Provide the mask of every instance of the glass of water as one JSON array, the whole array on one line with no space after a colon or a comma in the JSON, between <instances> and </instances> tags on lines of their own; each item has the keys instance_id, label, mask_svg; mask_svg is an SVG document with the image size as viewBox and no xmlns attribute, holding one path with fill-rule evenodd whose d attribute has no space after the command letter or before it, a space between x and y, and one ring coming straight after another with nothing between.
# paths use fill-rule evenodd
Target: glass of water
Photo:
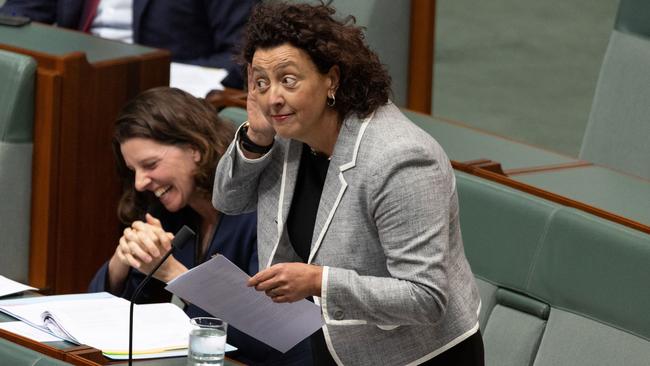
<instances>
[{"instance_id":1,"label":"glass of water","mask_svg":"<svg viewBox=\"0 0 650 366\"><path fill-rule=\"evenodd\" d=\"M223 365L225 351L227 331L227 323L219 318L209 317L197 317L190 320L193 327L190 332L188 356L188 365L192 366L215 365Z\"/></svg>"}]
</instances>

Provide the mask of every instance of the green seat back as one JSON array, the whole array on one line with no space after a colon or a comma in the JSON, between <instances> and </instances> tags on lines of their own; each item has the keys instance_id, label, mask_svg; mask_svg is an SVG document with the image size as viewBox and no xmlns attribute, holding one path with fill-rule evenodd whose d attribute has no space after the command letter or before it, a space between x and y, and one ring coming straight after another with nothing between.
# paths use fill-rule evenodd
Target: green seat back
<instances>
[{"instance_id":1,"label":"green seat back","mask_svg":"<svg viewBox=\"0 0 650 366\"><path fill-rule=\"evenodd\" d=\"M563 208L554 215L549 226L548 233L539 251L529 285L528 291L535 296L548 302L556 308L567 310L626 331L646 339L650 339L650 287L650 235L620 225L571 208Z\"/></svg>"},{"instance_id":2,"label":"green seat back","mask_svg":"<svg viewBox=\"0 0 650 366\"><path fill-rule=\"evenodd\" d=\"M650 92L650 3L644 0L621 0L615 28L612 32L601 70L586 130L580 152L580 158L645 178L650 178L650 164L647 159L650 155L650 104L648 100Z\"/></svg>"},{"instance_id":3,"label":"green seat back","mask_svg":"<svg viewBox=\"0 0 650 366\"><path fill-rule=\"evenodd\" d=\"M244 123L248 119L246 110L238 107L226 107L219 112L219 117L229 120L235 124L235 126L239 126Z\"/></svg>"},{"instance_id":4,"label":"green seat back","mask_svg":"<svg viewBox=\"0 0 650 366\"><path fill-rule=\"evenodd\" d=\"M460 221L466 255L476 276L494 284L518 291L525 291L536 253L546 234L547 226L554 213L560 206L496 183L460 172L456 172L460 209Z\"/></svg>"},{"instance_id":5,"label":"green seat back","mask_svg":"<svg viewBox=\"0 0 650 366\"><path fill-rule=\"evenodd\" d=\"M2 195L2 203L0 207L0 237L2 241L2 255L0 255L0 274L21 282L27 282L28 278L29 239L30 219L33 121L34 112L35 61L30 57L0 50L0 191Z\"/></svg>"}]
</instances>

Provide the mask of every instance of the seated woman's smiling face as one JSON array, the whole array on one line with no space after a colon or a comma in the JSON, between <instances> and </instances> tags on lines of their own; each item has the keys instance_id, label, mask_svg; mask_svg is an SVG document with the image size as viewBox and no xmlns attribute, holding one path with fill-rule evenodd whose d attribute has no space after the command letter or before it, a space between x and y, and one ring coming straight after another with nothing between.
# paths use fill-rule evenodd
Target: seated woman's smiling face
<instances>
[{"instance_id":1,"label":"seated woman's smiling face","mask_svg":"<svg viewBox=\"0 0 650 366\"><path fill-rule=\"evenodd\" d=\"M278 135L285 138L290 138L309 143L325 129L329 127L332 117L336 118L336 112L326 106L328 93L338 80L338 69L332 68L325 74L320 73L313 61L305 51L287 44L271 48L255 50L252 63L252 73L257 101L265 117L272 125Z\"/></svg>"},{"instance_id":2,"label":"seated woman's smiling face","mask_svg":"<svg viewBox=\"0 0 650 366\"><path fill-rule=\"evenodd\" d=\"M127 140L121 144L120 148L127 167L133 171L135 180L134 185L135 189L141 192L149 191L155 194L168 211L175 212L189 204L195 199L195 186L194 175L201 155L197 150L186 147L182 148L177 146L162 144L151 139L135 137Z\"/></svg>"}]
</instances>

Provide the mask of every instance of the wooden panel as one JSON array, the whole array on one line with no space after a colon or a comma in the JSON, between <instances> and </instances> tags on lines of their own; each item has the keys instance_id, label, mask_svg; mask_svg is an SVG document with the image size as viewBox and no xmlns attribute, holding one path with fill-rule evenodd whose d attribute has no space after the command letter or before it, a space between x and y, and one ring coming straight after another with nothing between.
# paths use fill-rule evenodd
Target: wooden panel
<instances>
[{"instance_id":1,"label":"wooden panel","mask_svg":"<svg viewBox=\"0 0 650 366\"><path fill-rule=\"evenodd\" d=\"M408 96L407 107L412 110L427 114L431 114L432 106L432 86L434 58L435 6L436 8L436 0L411 0L410 45L408 80Z\"/></svg>"},{"instance_id":2,"label":"wooden panel","mask_svg":"<svg viewBox=\"0 0 650 366\"><path fill-rule=\"evenodd\" d=\"M116 209L120 188L111 147L114 120L126 101L147 88L168 85L170 56L167 51L155 51L139 56L131 56L89 65L83 53L77 52L61 56L50 55L0 44L0 48L34 57L38 64L35 112L32 207L30 242L30 284L41 289L46 293L68 293L85 292L94 272L113 254L121 229L116 214Z\"/></svg>"},{"instance_id":3,"label":"wooden panel","mask_svg":"<svg viewBox=\"0 0 650 366\"><path fill-rule=\"evenodd\" d=\"M51 280L54 273L55 248L48 245L55 242L56 228L57 224L55 215L50 215L51 210L57 206L57 180L50 178L58 168L58 151L56 144L58 140L58 129L60 114L61 76L59 72L38 67L36 81L36 98L35 102L32 177L31 217L29 273L29 281L31 285L47 292L52 288L53 284Z\"/></svg>"}]
</instances>

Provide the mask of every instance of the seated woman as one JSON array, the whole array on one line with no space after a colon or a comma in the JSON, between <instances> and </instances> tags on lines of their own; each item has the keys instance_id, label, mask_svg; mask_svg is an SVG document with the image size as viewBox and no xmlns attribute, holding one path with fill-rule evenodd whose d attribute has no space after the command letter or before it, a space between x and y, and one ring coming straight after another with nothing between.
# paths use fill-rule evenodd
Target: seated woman
<instances>
[{"instance_id":1,"label":"seated woman","mask_svg":"<svg viewBox=\"0 0 650 366\"><path fill-rule=\"evenodd\" d=\"M460 229L458 200L453 169L443 149L433 138L413 124L389 100L390 78L375 53L366 46L361 29L348 20L338 20L331 6L266 1L256 8L248 23L243 56L249 66L248 123L243 125L217 168L213 204L224 213L237 214L258 210L258 251L263 270L251 278L249 285L267 294L274 302L291 302L308 297L320 305L325 325L310 338L315 365L483 365L483 345L478 323L479 294L465 255Z\"/></svg>"},{"instance_id":2,"label":"seated woman","mask_svg":"<svg viewBox=\"0 0 650 366\"><path fill-rule=\"evenodd\" d=\"M256 214L226 215L212 207L210 200L215 167L234 135L234 125L220 119L212 107L177 88L160 87L143 92L125 106L116 121L113 145L118 171L122 178L124 190L118 206L118 216L127 226L111 259L100 268L89 286L91 292L105 291L129 299L139 284L170 248L174 233L184 225L191 227L197 234L195 242L186 244L180 251L176 249L145 287L137 300L138 303L168 302L173 296L164 289L166 283L218 253L225 256L243 270L252 276L258 269L256 242ZM301 359L307 352L300 345L284 355L230 327L227 341L240 349L229 356L250 364L305 364ZM185 312L191 317L209 315L193 304L185 306Z\"/></svg>"}]
</instances>

